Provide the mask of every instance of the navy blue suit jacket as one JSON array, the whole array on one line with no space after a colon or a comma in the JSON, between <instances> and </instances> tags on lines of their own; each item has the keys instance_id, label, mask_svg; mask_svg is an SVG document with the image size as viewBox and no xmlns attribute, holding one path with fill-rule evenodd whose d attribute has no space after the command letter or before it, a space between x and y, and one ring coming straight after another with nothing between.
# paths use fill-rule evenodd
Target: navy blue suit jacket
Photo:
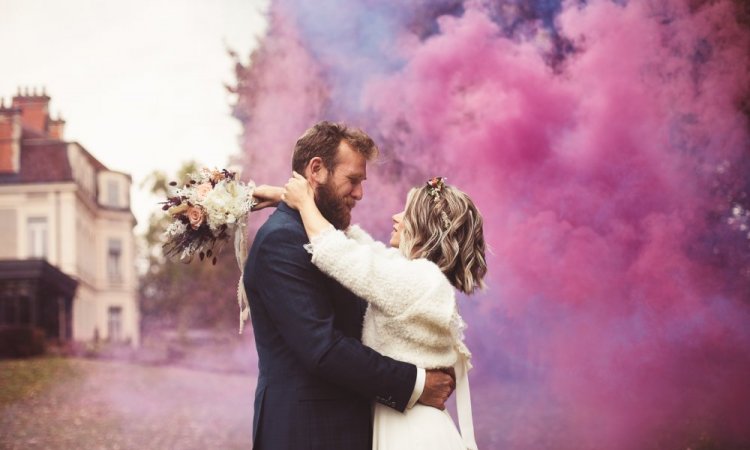
<instances>
[{"instance_id":1,"label":"navy blue suit jacket","mask_svg":"<svg viewBox=\"0 0 750 450\"><path fill-rule=\"evenodd\" d=\"M321 272L311 262L311 256L303 247L308 241L299 213L282 203L256 234L244 271L245 288L249 297L254 335L259 358L259 376L255 396L253 427L254 448L262 450L273 449L370 449L372 436L371 402L376 400L403 412L412 393L416 379L416 367L381 355L359 342L366 303Z\"/></svg>"}]
</instances>

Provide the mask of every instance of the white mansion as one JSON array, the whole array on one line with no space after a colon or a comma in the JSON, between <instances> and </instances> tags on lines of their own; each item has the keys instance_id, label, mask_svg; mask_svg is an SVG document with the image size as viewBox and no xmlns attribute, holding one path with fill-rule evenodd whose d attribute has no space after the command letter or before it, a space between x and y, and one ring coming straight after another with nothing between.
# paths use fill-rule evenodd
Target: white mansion
<instances>
[{"instance_id":1,"label":"white mansion","mask_svg":"<svg viewBox=\"0 0 750 450\"><path fill-rule=\"evenodd\" d=\"M0 325L31 325L43 328L50 339L88 341L96 338L139 345L139 313L136 295L135 247L133 231L135 219L130 207L131 176L107 168L79 143L65 140L63 136L64 120L50 118L48 110L50 98L43 92L18 92L10 105L0 104L0 249Z\"/></svg>"}]
</instances>

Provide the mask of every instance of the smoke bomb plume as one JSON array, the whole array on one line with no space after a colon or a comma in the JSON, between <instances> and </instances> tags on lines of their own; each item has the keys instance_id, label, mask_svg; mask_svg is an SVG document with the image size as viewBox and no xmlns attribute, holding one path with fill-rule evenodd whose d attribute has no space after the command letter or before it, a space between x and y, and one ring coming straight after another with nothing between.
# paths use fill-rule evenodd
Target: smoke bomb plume
<instances>
[{"instance_id":1,"label":"smoke bomb plume","mask_svg":"<svg viewBox=\"0 0 750 450\"><path fill-rule=\"evenodd\" d=\"M364 129L376 139L383 154L380 162L370 167L363 200L355 212L355 219L384 239L393 214L402 209L408 188L438 174L472 196L482 212L491 249L489 289L480 296L460 299L476 367L472 374L479 445L485 448L525 449L748 448L750 441L750 286L749 141L750 33L747 6L733 1L528 2L482 1L399 2L331 1L319 6L300 1L283 0L272 2L270 32L248 66L239 69L236 114L244 123L245 171L260 183L283 183L289 175L294 140L317 120L340 120Z\"/></svg>"}]
</instances>

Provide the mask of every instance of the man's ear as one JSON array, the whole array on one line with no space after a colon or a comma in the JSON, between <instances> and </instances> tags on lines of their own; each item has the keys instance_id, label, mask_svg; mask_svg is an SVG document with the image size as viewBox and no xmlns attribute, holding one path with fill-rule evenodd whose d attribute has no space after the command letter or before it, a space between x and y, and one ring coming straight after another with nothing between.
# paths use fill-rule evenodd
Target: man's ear
<instances>
[{"instance_id":1,"label":"man's ear","mask_svg":"<svg viewBox=\"0 0 750 450\"><path fill-rule=\"evenodd\" d=\"M319 185L325 184L327 180L328 176L328 171L324 166L322 158L318 157L313 157L309 162L305 170L304 177L310 182L313 187L317 187Z\"/></svg>"}]
</instances>

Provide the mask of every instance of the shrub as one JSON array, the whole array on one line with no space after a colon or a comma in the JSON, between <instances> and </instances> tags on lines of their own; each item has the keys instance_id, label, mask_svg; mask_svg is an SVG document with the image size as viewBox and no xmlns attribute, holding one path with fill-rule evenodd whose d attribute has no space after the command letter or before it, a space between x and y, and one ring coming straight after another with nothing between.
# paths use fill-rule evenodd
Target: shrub
<instances>
[{"instance_id":1,"label":"shrub","mask_svg":"<svg viewBox=\"0 0 750 450\"><path fill-rule=\"evenodd\" d=\"M12 358L29 357L44 354L45 350L45 334L41 329L25 325L5 325L0 327L0 358Z\"/></svg>"}]
</instances>

